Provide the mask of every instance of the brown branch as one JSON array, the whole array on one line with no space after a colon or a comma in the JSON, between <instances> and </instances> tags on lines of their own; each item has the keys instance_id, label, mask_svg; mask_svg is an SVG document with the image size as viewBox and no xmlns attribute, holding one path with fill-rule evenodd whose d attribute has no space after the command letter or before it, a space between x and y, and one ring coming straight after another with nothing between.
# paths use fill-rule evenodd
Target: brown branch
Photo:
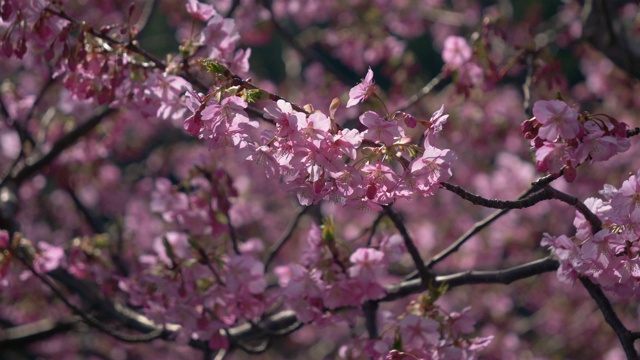
<instances>
[{"instance_id":1,"label":"brown branch","mask_svg":"<svg viewBox=\"0 0 640 360\"><path fill-rule=\"evenodd\" d=\"M123 333L108 326L92 315L86 312L68 300L66 295L45 275L39 273L30 263L29 259L26 257L21 249L16 249L15 253L22 264L28 268L32 274L39 278L64 304L76 314L82 318L82 320L92 327L120 341L133 343L138 342L148 342L162 337L163 333L162 329L158 328L148 333L140 335Z\"/></svg>"},{"instance_id":2,"label":"brown branch","mask_svg":"<svg viewBox=\"0 0 640 360\"><path fill-rule=\"evenodd\" d=\"M372 224L370 231L370 234L367 240L367 247L370 247L371 245L376 232L377 228L380 224L385 214L380 212Z\"/></svg>"},{"instance_id":3,"label":"brown branch","mask_svg":"<svg viewBox=\"0 0 640 360\"><path fill-rule=\"evenodd\" d=\"M366 328L370 339L375 339L378 337L377 316L377 312L379 305L379 303L375 301L367 301L362 304L362 310L364 314Z\"/></svg>"},{"instance_id":4,"label":"brown branch","mask_svg":"<svg viewBox=\"0 0 640 360\"><path fill-rule=\"evenodd\" d=\"M400 233L404 241L405 246L411 257L421 280L422 285L427 289L433 280L434 274L426 267L424 262L421 257L419 252L407 230L402 220L398 214L392 210L391 206L384 206L384 211L394 224Z\"/></svg>"},{"instance_id":5,"label":"brown branch","mask_svg":"<svg viewBox=\"0 0 640 360\"><path fill-rule=\"evenodd\" d=\"M581 282L595 301L603 314L605 321L609 324L616 334L621 344L628 360L636 360L640 358L634 346L634 340L638 338L637 333L632 332L627 329L617 315L608 299L600 287L589 280L588 278L580 277Z\"/></svg>"},{"instance_id":6,"label":"brown branch","mask_svg":"<svg viewBox=\"0 0 640 360\"><path fill-rule=\"evenodd\" d=\"M474 204L490 208L505 209L521 209L533 206L542 201L551 199L551 193L546 190L547 189L540 190L520 200L509 201L493 199L488 199L475 194L470 193L458 186L441 181L440 185L444 188L454 193L463 199L468 201Z\"/></svg>"},{"instance_id":7,"label":"brown branch","mask_svg":"<svg viewBox=\"0 0 640 360\"><path fill-rule=\"evenodd\" d=\"M13 178L13 179L18 185L51 163L62 152L77 142L80 138L88 133L92 130L106 117L116 112L116 109L104 109L97 114L62 137L54 143L50 151L46 154L37 159L27 159L27 163L25 167L20 170Z\"/></svg>"},{"instance_id":8,"label":"brown branch","mask_svg":"<svg viewBox=\"0 0 640 360\"><path fill-rule=\"evenodd\" d=\"M417 103L421 99L427 95L446 78L443 72L441 72L432 79L417 93L413 95L400 107L395 111L405 111Z\"/></svg>"},{"instance_id":9,"label":"brown branch","mask_svg":"<svg viewBox=\"0 0 640 360\"><path fill-rule=\"evenodd\" d=\"M478 222L464 234L461 236L448 247L430 259L430 260L426 267L431 268L459 249L465 242L504 215L508 213L511 209L503 209L495 212L486 218ZM538 191L558 177L549 175L539 179L535 182L525 191L518 196L516 200L521 200ZM407 277L409 278L413 278L414 274Z\"/></svg>"},{"instance_id":10,"label":"brown branch","mask_svg":"<svg viewBox=\"0 0 640 360\"><path fill-rule=\"evenodd\" d=\"M450 288L466 285L475 284L509 284L516 281L549 272L557 270L559 265L558 261L548 257L503 270L479 271L466 271L448 275L436 276L433 283L434 288L445 284ZM388 302L427 290L418 279L415 279L402 282L398 284L386 287L387 295L378 301L384 302Z\"/></svg>"},{"instance_id":11,"label":"brown branch","mask_svg":"<svg viewBox=\"0 0 640 360\"><path fill-rule=\"evenodd\" d=\"M307 211L310 207L306 206L301 209L283 234L279 241L276 242L271 248L264 262L264 267L266 271L271 263L275 258L277 254L292 235L297 226L298 223L302 217Z\"/></svg>"},{"instance_id":12,"label":"brown branch","mask_svg":"<svg viewBox=\"0 0 640 360\"><path fill-rule=\"evenodd\" d=\"M72 316L61 320L43 319L26 324L3 329L0 335L0 349L23 348L28 345L42 340L58 334L73 330L82 319L78 316Z\"/></svg>"}]
</instances>

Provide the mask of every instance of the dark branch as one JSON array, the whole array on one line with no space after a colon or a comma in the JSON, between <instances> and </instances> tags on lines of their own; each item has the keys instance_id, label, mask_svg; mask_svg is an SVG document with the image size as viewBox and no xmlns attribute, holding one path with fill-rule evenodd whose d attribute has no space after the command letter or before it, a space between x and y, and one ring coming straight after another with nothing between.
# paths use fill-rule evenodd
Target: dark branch
<instances>
[{"instance_id":1,"label":"dark branch","mask_svg":"<svg viewBox=\"0 0 640 360\"><path fill-rule=\"evenodd\" d=\"M618 338L628 359L632 360L636 360L640 358L633 344L634 340L638 338L636 333L630 332L624 325L617 315L608 299L600 287L589 280L588 278L580 277L581 282L595 301L603 314L606 322L612 327Z\"/></svg>"},{"instance_id":2,"label":"dark branch","mask_svg":"<svg viewBox=\"0 0 640 360\"><path fill-rule=\"evenodd\" d=\"M503 270L481 271L467 271L449 275L436 276L433 284L434 288L446 283L449 288L465 285L476 284L509 284L515 281L538 275L543 273L557 270L559 263L553 259L548 257ZM393 286L387 287L388 295L378 301L388 302L427 290L418 279L413 280L409 280Z\"/></svg>"},{"instance_id":3,"label":"dark branch","mask_svg":"<svg viewBox=\"0 0 640 360\"><path fill-rule=\"evenodd\" d=\"M88 133L92 130L106 117L116 112L114 109L104 109L94 116L65 135L56 142L48 153L37 159L32 160L28 159L26 166L19 171L13 178L16 183L20 184L51 163L62 152L77 142L80 138Z\"/></svg>"},{"instance_id":4,"label":"dark branch","mask_svg":"<svg viewBox=\"0 0 640 360\"><path fill-rule=\"evenodd\" d=\"M3 329L0 338L0 349L19 348L23 348L29 344L43 340L52 336L58 334L73 330L82 319L77 316L73 316L68 318L56 321L49 319L43 319L30 323L9 328Z\"/></svg>"},{"instance_id":5,"label":"dark branch","mask_svg":"<svg viewBox=\"0 0 640 360\"><path fill-rule=\"evenodd\" d=\"M277 254L291 236L296 228L298 223L302 217L307 211L311 207L303 207L298 213L292 222L287 229L283 234L279 241L274 244L270 250L268 255L264 263L265 265L265 270L269 268L269 266L276 256Z\"/></svg>"},{"instance_id":6,"label":"dark branch","mask_svg":"<svg viewBox=\"0 0 640 360\"><path fill-rule=\"evenodd\" d=\"M426 288L428 288L429 284L433 281L434 275L425 265L416 246L408 232L402 220L398 214L392 210L391 206L384 206L384 210L400 233L404 241L405 246L411 257L421 280L422 285Z\"/></svg>"},{"instance_id":7,"label":"dark branch","mask_svg":"<svg viewBox=\"0 0 640 360\"><path fill-rule=\"evenodd\" d=\"M544 189L536 192L520 200L508 201L503 200L489 199L470 193L458 186L443 182L439 184L446 189L454 193L460 197L474 204L490 208L505 209L521 209L533 206L542 201L551 199L551 193Z\"/></svg>"},{"instance_id":8,"label":"dark branch","mask_svg":"<svg viewBox=\"0 0 640 360\"><path fill-rule=\"evenodd\" d=\"M431 268L459 249L466 241L481 231L502 216L508 213L512 209L504 209L494 213L488 217L478 222L470 229L447 248L432 258L427 265L428 268ZM559 175L547 175L531 184L529 188L518 196L517 200L521 200L542 189L556 179ZM408 277L413 278L413 274Z\"/></svg>"},{"instance_id":9,"label":"dark branch","mask_svg":"<svg viewBox=\"0 0 640 360\"><path fill-rule=\"evenodd\" d=\"M549 186L545 188L552 196L555 199L559 200L568 204L576 208L587 220L590 224L593 234L596 233L602 229L602 221L582 202L577 198L562 192Z\"/></svg>"}]
</instances>

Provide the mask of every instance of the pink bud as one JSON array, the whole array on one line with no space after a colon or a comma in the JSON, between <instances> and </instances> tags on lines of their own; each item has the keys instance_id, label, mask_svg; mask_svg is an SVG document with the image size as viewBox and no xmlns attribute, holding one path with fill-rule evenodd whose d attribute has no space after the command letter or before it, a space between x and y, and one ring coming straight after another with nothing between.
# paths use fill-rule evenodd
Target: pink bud
<instances>
[{"instance_id":1,"label":"pink bud","mask_svg":"<svg viewBox=\"0 0 640 360\"><path fill-rule=\"evenodd\" d=\"M8 232L5 230L0 230L0 249L4 249L9 247L10 242L10 238Z\"/></svg>"},{"instance_id":2,"label":"pink bud","mask_svg":"<svg viewBox=\"0 0 640 360\"><path fill-rule=\"evenodd\" d=\"M375 197L377 192L377 188L375 184L376 183L372 183L367 187L366 194L367 198L371 200L373 200Z\"/></svg>"},{"instance_id":3,"label":"pink bud","mask_svg":"<svg viewBox=\"0 0 640 360\"><path fill-rule=\"evenodd\" d=\"M566 181L570 183L574 181L576 178L577 174L577 170L574 168L570 166L567 166L564 171L563 176Z\"/></svg>"}]
</instances>

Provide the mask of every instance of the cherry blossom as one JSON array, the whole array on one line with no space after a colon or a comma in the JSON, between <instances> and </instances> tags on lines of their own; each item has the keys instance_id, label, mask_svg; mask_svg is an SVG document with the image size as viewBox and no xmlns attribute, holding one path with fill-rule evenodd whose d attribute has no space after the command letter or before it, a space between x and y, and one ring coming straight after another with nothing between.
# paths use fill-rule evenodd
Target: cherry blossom
<instances>
[{"instance_id":1,"label":"cherry blossom","mask_svg":"<svg viewBox=\"0 0 640 360\"><path fill-rule=\"evenodd\" d=\"M578 113L564 102L559 100L549 100L547 101L539 101L534 104L533 113L537 120L542 126L538 132L540 137L545 140L553 141L560 137L570 140L576 137L580 131L581 127L578 121Z\"/></svg>"},{"instance_id":2,"label":"cherry blossom","mask_svg":"<svg viewBox=\"0 0 640 360\"><path fill-rule=\"evenodd\" d=\"M444 48L442 54L442 58L445 63L446 64L454 69L459 68L470 60L472 55L472 51L465 38L458 36L450 36L445 39L444 44Z\"/></svg>"},{"instance_id":3,"label":"cherry blossom","mask_svg":"<svg viewBox=\"0 0 640 360\"><path fill-rule=\"evenodd\" d=\"M347 103L346 107L350 107L354 106L359 103L365 101L374 93L375 89L373 77L373 71L369 68L365 77L362 82L355 86L349 92L349 99Z\"/></svg>"}]
</instances>

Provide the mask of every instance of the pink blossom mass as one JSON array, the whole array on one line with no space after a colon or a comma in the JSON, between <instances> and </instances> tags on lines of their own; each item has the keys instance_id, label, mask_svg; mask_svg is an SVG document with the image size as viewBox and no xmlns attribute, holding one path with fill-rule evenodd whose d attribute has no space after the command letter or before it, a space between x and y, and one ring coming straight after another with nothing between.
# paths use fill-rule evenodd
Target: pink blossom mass
<instances>
[{"instance_id":1,"label":"pink blossom mass","mask_svg":"<svg viewBox=\"0 0 640 360\"><path fill-rule=\"evenodd\" d=\"M640 133L639 6L638 1L323 0L198 0L176 1L64 0L0 0L0 359L151 359L280 360L639 359L640 353L640 161L637 144Z\"/></svg>"}]
</instances>

